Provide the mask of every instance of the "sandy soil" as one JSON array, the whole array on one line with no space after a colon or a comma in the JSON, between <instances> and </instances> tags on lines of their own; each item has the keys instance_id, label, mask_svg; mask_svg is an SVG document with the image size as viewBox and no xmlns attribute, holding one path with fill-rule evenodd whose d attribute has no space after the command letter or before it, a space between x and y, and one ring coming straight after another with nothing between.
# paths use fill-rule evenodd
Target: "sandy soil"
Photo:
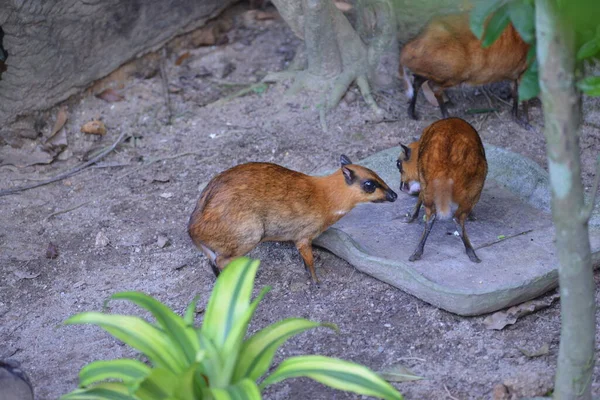
<instances>
[{"instance_id":1,"label":"sandy soil","mask_svg":"<svg viewBox=\"0 0 600 400\"><path fill-rule=\"evenodd\" d=\"M329 132L321 132L316 97L303 93L291 98L283 95L288 84L272 85L214 107L205 105L257 81L268 72L284 69L301 43L281 20L259 21L244 16L240 8L226 45L189 49L190 57L179 66L174 64L179 54L170 54L167 69L172 91L173 123L168 126L160 77L133 79L120 91L126 101L109 103L92 96L79 96L66 102L70 113L66 127L71 157L46 166L0 167L1 189L52 175L77 165L89 150L111 144L123 131L134 137L96 166L60 182L0 199L0 357L19 360L32 377L38 399L54 399L76 387L78 370L92 360L131 356L132 351L97 327L60 325L69 316L85 310L101 310L105 298L120 290L138 290L149 293L180 312L198 292L204 306L215 280L206 260L195 250L186 233L186 223L204 184L219 171L247 161L270 161L308 173L336 167L342 152L354 161L396 144L413 140L424 127L438 118L438 110L419 99L420 122L406 118L406 100L398 90L376 98L396 121L384 123L368 123L370 111L355 90L328 117ZM291 244L270 243L259 246L249 255L262 260L256 287L274 287L258 309L251 330L292 315L338 324L339 335L320 328L290 340L278 354L276 362L289 355L316 353L357 361L377 370L401 363L428 379L395 385L410 399L491 399L495 385L504 383L514 396L542 395L551 391L559 343L560 313L558 304L529 316L502 331L485 330L482 317L464 318L444 312L355 270L351 265L325 251L316 249L316 267L323 282L319 290L310 285L299 256ZM510 107L497 99L509 96L507 84L492 85L490 100L500 112L473 116L465 111L489 106L482 90L464 88L450 92L456 104L450 113L465 118L478 128L483 140L527 156L545 167L545 142L541 132L542 116L539 104L533 103L530 114L537 131L526 131L510 121ZM599 101L584 101L584 126L581 139L584 184L590 188L600 136ZM359 397L332 390L307 380L295 379L268 388L266 399L347 399ZM107 136L97 137L80 133L80 125L98 116L109 127ZM548 343L549 354L529 359L520 349L534 351ZM138 312L131 307L116 302L109 305L112 312ZM593 392L600 396L600 370L597 365L593 378ZM45 258L49 242L56 244L59 255L54 259ZM160 248L157 243L158 236L168 237L170 245ZM106 235L109 245L96 245L98 235ZM49 217L53 213L77 206L74 210Z\"/></svg>"}]
</instances>

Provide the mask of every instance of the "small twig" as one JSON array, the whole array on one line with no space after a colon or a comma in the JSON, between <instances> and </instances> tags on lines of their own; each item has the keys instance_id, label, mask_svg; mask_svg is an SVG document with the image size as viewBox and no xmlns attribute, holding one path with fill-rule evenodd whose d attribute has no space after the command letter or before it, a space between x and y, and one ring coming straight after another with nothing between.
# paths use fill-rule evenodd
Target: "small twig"
<instances>
[{"instance_id":1,"label":"small twig","mask_svg":"<svg viewBox=\"0 0 600 400\"><path fill-rule=\"evenodd\" d=\"M448 389L446 385L444 383L444 388L446 392L448 397L453 400L459 400L456 397L452 396Z\"/></svg>"},{"instance_id":2,"label":"small twig","mask_svg":"<svg viewBox=\"0 0 600 400\"><path fill-rule=\"evenodd\" d=\"M106 150L90 160L66 172L44 181L37 183L14 188L2 190L0 190L0 197L3 196L12 194L46 185L66 178L71 176L77 173L91 165L97 162L113 151L126 136L126 132L123 132L113 144Z\"/></svg>"},{"instance_id":3,"label":"small twig","mask_svg":"<svg viewBox=\"0 0 600 400\"><path fill-rule=\"evenodd\" d=\"M596 197L598 189L600 182L600 154L597 159L596 174L593 186L592 188L591 197L588 204L584 208L581 213L581 217L583 221L589 221L595 206Z\"/></svg>"},{"instance_id":4,"label":"small twig","mask_svg":"<svg viewBox=\"0 0 600 400\"><path fill-rule=\"evenodd\" d=\"M426 360L422 358L414 357L401 357L397 359L400 360L414 360L424 362L426 362Z\"/></svg>"},{"instance_id":5,"label":"small twig","mask_svg":"<svg viewBox=\"0 0 600 400\"><path fill-rule=\"evenodd\" d=\"M55 216L73 211L91 202L91 200L87 201L67 209L56 211L50 214L46 217L45 217L43 221L46 222L51 218Z\"/></svg>"},{"instance_id":6,"label":"small twig","mask_svg":"<svg viewBox=\"0 0 600 400\"><path fill-rule=\"evenodd\" d=\"M529 230L525 231L515 234L507 236L501 239L486 243L475 248L475 250L479 250L479 249L491 246L498 243L503 242L509 239L513 238L533 232L533 228Z\"/></svg>"},{"instance_id":7,"label":"small twig","mask_svg":"<svg viewBox=\"0 0 600 400\"><path fill-rule=\"evenodd\" d=\"M499 115L498 111L496 111L491 100L491 99L488 94L486 89L484 88L482 88L482 91L488 102L490 108L494 109L494 112L499 119L500 119L500 115Z\"/></svg>"},{"instance_id":8,"label":"small twig","mask_svg":"<svg viewBox=\"0 0 600 400\"><path fill-rule=\"evenodd\" d=\"M146 167L157 162L174 159L186 156L195 155L199 156L202 154L195 152L185 152L174 155L152 159L144 163L140 166L117 177L116 179L119 180ZM206 158L202 161L208 160L215 157L215 155Z\"/></svg>"},{"instance_id":9,"label":"small twig","mask_svg":"<svg viewBox=\"0 0 600 400\"><path fill-rule=\"evenodd\" d=\"M501 102L509 106L510 107L512 107L512 104L505 100L500 97L493 92L491 90L490 93L495 98Z\"/></svg>"},{"instance_id":10,"label":"small twig","mask_svg":"<svg viewBox=\"0 0 600 400\"><path fill-rule=\"evenodd\" d=\"M258 82L260 83L253 84L233 94L220 99L213 102L205 105L205 107L212 106L218 106L223 104L231 100L245 95L251 92L260 87L265 87L265 88L269 85L264 82Z\"/></svg>"},{"instance_id":11,"label":"small twig","mask_svg":"<svg viewBox=\"0 0 600 400\"><path fill-rule=\"evenodd\" d=\"M90 167L90 169L96 169L109 168L122 167L126 167L132 165L129 163L105 163L101 164L98 164Z\"/></svg>"},{"instance_id":12,"label":"small twig","mask_svg":"<svg viewBox=\"0 0 600 400\"><path fill-rule=\"evenodd\" d=\"M172 118L172 111L170 99L169 90L168 78L166 70L166 60L167 58L166 47L163 47L161 60L160 63L160 72L163 91L163 95L165 99L165 103L167 110L167 124L170 125Z\"/></svg>"}]
</instances>

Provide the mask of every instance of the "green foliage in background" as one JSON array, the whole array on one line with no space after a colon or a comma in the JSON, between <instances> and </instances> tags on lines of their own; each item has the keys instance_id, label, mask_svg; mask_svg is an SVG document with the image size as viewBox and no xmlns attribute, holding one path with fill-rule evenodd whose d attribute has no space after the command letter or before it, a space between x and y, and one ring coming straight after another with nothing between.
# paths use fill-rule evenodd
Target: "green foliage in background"
<instances>
[{"instance_id":1,"label":"green foliage in background","mask_svg":"<svg viewBox=\"0 0 600 400\"><path fill-rule=\"evenodd\" d=\"M130 400L197 400L201 399L230 400L261 399L261 391L267 386L293 377L308 377L334 388L388 400L403 398L392 386L366 367L337 359L320 356L299 356L286 359L269 375L264 377L270 367L277 349L288 339L309 329L321 326L337 329L333 326L295 317L282 320L259 331L245 339L249 323L259 303L270 288L264 288L253 302L251 296L259 262L241 257L228 265L216 281L201 328L194 327L197 298L188 306L183 318L152 297L138 292L124 292L113 295L112 299L128 300L151 312L157 322L153 324L134 316L105 314L96 312L87 312L76 315L67 320L66 324L95 324L145 355L152 366L133 359L124 359L91 362L80 371L80 388L61 397L61 400L107 399Z\"/></svg>"},{"instance_id":2,"label":"green foliage in background","mask_svg":"<svg viewBox=\"0 0 600 400\"><path fill-rule=\"evenodd\" d=\"M522 78L519 87L519 101L527 100L537 96L539 92L538 63L536 56L535 29L535 13L534 0L484 0L477 2L470 15L470 21L471 29L476 36L481 39L484 47L490 46L500 35L510 21L524 40L531 46L528 56L529 66ZM556 0L562 14L568 23L572 24L577 34L577 59L583 68L583 63L592 63L597 61L600 53L600 0ZM583 93L592 96L600 96L600 76L586 76L578 81L577 86Z\"/></svg>"}]
</instances>

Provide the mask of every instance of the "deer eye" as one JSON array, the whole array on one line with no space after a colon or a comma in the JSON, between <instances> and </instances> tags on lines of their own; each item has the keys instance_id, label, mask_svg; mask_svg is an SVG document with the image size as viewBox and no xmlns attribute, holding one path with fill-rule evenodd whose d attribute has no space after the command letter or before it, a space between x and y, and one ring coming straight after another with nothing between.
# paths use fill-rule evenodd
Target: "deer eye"
<instances>
[{"instance_id":1,"label":"deer eye","mask_svg":"<svg viewBox=\"0 0 600 400\"><path fill-rule=\"evenodd\" d=\"M362 183L362 187L365 193L372 193L376 190L377 186L377 183L371 180L367 180Z\"/></svg>"},{"instance_id":2,"label":"deer eye","mask_svg":"<svg viewBox=\"0 0 600 400\"><path fill-rule=\"evenodd\" d=\"M397 161L397 167L400 173L404 172L403 171L402 166L402 161L398 160Z\"/></svg>"}]
</instances>

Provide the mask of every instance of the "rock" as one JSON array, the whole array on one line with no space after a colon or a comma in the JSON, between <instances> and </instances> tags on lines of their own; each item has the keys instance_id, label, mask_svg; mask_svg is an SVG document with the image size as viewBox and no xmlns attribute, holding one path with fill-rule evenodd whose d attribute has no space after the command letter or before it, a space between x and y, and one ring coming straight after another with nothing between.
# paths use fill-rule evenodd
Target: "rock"
<instances>
[{"instance_id":1,"label":"rock","mask_svg":"<svg viewBox=\"0 0 600 400\"><path fill-rule=\"evenodd\" d=\"M106 234L105 235L104 231L99 231L96 237L95 242L95 246L98 248L105 247L109 245L110 241Z\"/></svg>"}]
</instances>

